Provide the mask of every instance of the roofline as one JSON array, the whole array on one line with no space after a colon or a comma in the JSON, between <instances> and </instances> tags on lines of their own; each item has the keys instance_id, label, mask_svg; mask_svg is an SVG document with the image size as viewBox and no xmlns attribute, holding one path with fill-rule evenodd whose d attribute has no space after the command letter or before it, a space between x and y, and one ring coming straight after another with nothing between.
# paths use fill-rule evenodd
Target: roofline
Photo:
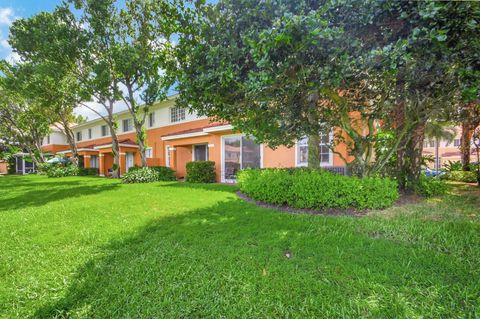
<instances>
[{"instance_id":1,"label":"roofline","mask_svg":"<svg viewBox=\"0 0 480 319\"><path fill-rule=\"evenodd\" d=\"M103 118L99 117L92 120L82 123L71 126L72 129L80 128L96 122L104 122ZM167 96L166 100L154 102L155 103L151 105L153 106L160 105L163 103L165 103L170 101L175 100L178 98L179 94L178 93L173 95ZM113 113L113 115L121 115L130 113L129 109L122 111ZM139 107L142 108L146 105L144 104Z\"/></svg>"}]
</instances>

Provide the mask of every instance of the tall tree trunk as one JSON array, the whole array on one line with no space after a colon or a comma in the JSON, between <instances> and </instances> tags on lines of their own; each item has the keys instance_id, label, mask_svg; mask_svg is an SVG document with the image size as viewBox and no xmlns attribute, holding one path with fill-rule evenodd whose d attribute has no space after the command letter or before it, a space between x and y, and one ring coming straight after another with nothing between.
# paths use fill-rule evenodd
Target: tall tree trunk
<instances>
[{"instance_id":1,"label":"tall tree trunk","mask_svg":"<svg viewBox=\"0 0 480 319\"><path fill-rule=\"evenodd\" d=\"M58 128L62 130L63 130L66 136L70 149L72 153L72 163L76 166L78 166L79 159L78 152L77 145L76 145L74 133L70 126L70 124L66 117L62 114L61 115L61 128Z\"/></svg>"},{"instance_id":2,"label":"tall tree trunk","mask_svg":"<svg viewBox=\"0 0 480 319\"><path fill-rule=\"evenodd\" d=\"M135 122L135 127L137 138L137 143L139 147L139 149L141 160L141 165L142 167L146 167L147 165L146 150L145 144L146 146L146 133L144 129L143 128L143 124L139 121L134 120Z\"/></svg>"},{"instance_id":3,"label":"tall tree trunk","mask_svg":"<svg viewBox=\"0 0 480 319\"><path fill-rule=\"evenodd\" d=\"M470 123L463 122L462 125L461 140L461 144L460 148L461 152L462 170L467 171L471 170L470 169L470 157L471 149L470 142L472 138L474 132L474 128L471 127Z\"/></svg>"},{"instance_id":4,"label":"tall tree trunk","mask_svg":"<svg viewBox=\"0 0 480 319\"><path fill-rule=\"evenodd\" d=\"M112 177L115 178L120 178L120 148L117 134L116 133L116 125L115 120L113 114L113 109L114 101L109 99L108 118L107 124L110 130L112 141L112 154L113 158Z\"/></svg>"},{"instance_id":5,"label":"tall tree trunk","mask_svg":"<svg viewBox=\"0 0 480 319\"><path fill-rule=\"evenodd\" d=\"M410 140L407 145L406 154L408 158L406 162L407 162L407 166L405 172L406 181L408 190L412 190L418 183L420 176L421 172L422 158L423 146L425 134L425 122L422 122L415 125L412 131L412 135Z\"/></svg>"},{"instance_id":6,"label":"tall tree trunk","mask_svg":"<svg viewBox=\"0 0 480 319\"><path fill-rule=\"evenodd\" d=\"M315 168L319 168L320 166L320 136L317 132L317 134L313 134L308 137L308 167Z\"/></svg>"}]
</instances>

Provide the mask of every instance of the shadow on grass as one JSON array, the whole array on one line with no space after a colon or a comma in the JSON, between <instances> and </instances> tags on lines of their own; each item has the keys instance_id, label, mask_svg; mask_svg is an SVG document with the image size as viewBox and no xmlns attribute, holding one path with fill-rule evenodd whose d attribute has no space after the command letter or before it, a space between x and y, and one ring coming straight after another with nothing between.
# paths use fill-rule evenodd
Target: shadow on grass
<instances>
[{"instance_id":1,"label":"shadow on grass","mask_svg":"<svg viewBox=\"0 0 480 319\"><path fill-rule=\"evenodd\" d=\"M162 187L174 187L181 188L186 189L184 188L201 189L211 191L229 192L233 192L237 190L238 190L238 186L234 184L230 184L208 183L198 183L178 182L173 182L169 183L166 183L159 186Z\"/></svg>"},{"instance_id":2,"label":"shadow on grass","mask_svg":"<svg viewBox=\"0 0 480 319\"><path fill-rule=\"evenodd\" d=\"M34 180L29 180L12 178L12 181L2 182L1 185L10 191L15 196L11 197L6 193L8 197L0 196L0 210L11 210L30 207L38 207L52 202L70 198L74 198L112 190L119 186L116 184L91 184L87 178L85 181L73 180L57 179L45 182Z\"/></svg>"},{"instance_id":3,"label":"shadow on grass","mask_svg":"<svg viewBox=\"0 0 480 319\"><path fill-rule=\"evenodd\" d=\"M78 269L63 298L57 302L47 303L35 313L34 318L57 317L145 318L264 317L356 317L362 316L385 317L409 317L421 314L431 318L472 312L475 308L474 301L464 298L475 298L476 286L469 273L443 256L430 252L405 247L390 241L378 240L355 234L356 223L350 219L287 215L255 207L238 199L231 199L214 206L156 220L129 238L112 242L101 251L98 258L93 259Z\"/></svg>"}]
</instances>

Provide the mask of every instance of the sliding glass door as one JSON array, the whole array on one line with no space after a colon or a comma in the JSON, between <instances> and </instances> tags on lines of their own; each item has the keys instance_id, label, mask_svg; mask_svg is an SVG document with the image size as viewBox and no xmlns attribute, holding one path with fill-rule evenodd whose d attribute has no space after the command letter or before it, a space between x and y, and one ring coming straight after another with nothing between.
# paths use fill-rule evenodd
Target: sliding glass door
<instances>
[{"instance_id":1,"label":"sliding glass door","mask_svg":"<svg viewBox=\"0 0 480 319\"><path fill-rule=\"evenodd\" d=\"M222 179L225 182L235 182L236 174L240 169L249 168L257 168L261 167L261 146L255 143L254 141L243 136L237 135L239 136L231 136L223 137L223 148Z\"/></svg>"}]
</instances>

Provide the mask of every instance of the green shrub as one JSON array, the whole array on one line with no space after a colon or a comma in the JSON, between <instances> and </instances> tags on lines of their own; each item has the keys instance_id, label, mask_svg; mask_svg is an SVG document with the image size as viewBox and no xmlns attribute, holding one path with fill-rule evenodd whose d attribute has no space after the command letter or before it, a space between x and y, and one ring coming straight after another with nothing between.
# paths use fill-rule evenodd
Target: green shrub
<instances>
[{"instance_id":1,"label":"green shrub","mask_svg":"<svg viewBox=\"0 0 480 319\"><path fill-rule=\"evenodd\" d=\"M99 169L97 168L80 168L79 173L80 176L97 176L99 173Z\"/></svg>"},{"instance_id":2,"label":"green shrub","mask_svg":"<svg viewBox=\"0 0 480 319\"><path fill-rule=\"evenodd\" d=\"M80 171L80 170L77 166L73 165L69 165L65 166L53 164L46 168L46 173L48 177L60 177L71 176L75 176L79 175Z\"/></svg>"},{"instance_id":3,"label":"green shrub","mask_svg":"<svg viewBox=\"0 0 480 319\"><path fill-rule=\"evenodd\" d=\"M167 167L159 166L153 167L131 167L127 173L122 176L122 183L146 183L160 181L172 181L176 180L174 172L171 168Z\"/></svg>"},{"instance_id":4,"label":"green shrub","mask_svg":"<svg viewBox=\"0 0 480 319\"><path fill-rule=\"evenodd\" d=\"M9 156L7 160L7 173L10 174L15 174L16 172L16 158L13 156Z\"/></svg>"},{"instance_id":5,"label":"green shrub","mask_svg":"<svg viewBox=\"0 0 480 319\"><path fill-rule=\"evenodd\" d=\"M186 165L187 174L186 179L187 182L196 183L213 183L216 181L215 162L211 161L194 161L192 162L188 162Z\"/></svg>"},{"instance_id":6,"label":"green shrub","mask_svg":"<svg viewBox=\"0 0 480 319\"><path fill-rule=\"evenodd\" d=\"M462 165L460 161L450 161L449 159L448 163L446 163L445 162L444 167L447 172L458 171L462 170Z\"/></svg>"},{"instance_id":7,"label":"green shrub","mask_svg":"<svg viewBox=\"0 0 480 319\"><path fill-rule=\"evenodd\" d=\"M444 178L453 181L464 182L469 183L473 183L477 182L477 172L475 171L451 171L444 175Z\"/></svg>"},{"instance_id":8,"label":"green shrub","mask_svg":"<svg viewBox=\"0 0 480 319\"><path fill-rule=\"evenodd\" d=\"M399 195L397 182L387 178L371 177L361 179L353 177L338 175L319 169L249 169L238 172L237 179L240 190L254 199L279 205L286 204L293 207L314 209L335 208L355 208L359 209L370 208L384 208L392 205Z\"/></svg>"},{"instance_id":9,"label":"green shrub","mask_svg":"<svg viewBox=\"0 0 480 319\"><path fill-rule=\"evenodd\" d=\"M447 186L444 180L438 178L432 177L428 177L423 174L420 175L419 183L415 187L415 191L416 193L425 197L429 197L441 195L445 194L447 190Z\"/></svg>"}]
</instances>

